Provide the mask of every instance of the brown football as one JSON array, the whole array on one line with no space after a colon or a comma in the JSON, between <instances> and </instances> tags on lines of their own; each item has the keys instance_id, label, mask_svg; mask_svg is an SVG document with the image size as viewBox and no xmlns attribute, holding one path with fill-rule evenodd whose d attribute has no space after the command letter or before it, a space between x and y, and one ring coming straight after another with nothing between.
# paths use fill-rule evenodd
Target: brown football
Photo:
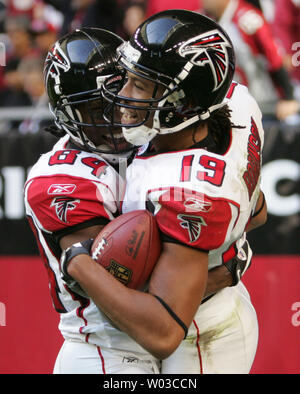
<instances>
[{"instance_id":1,"label":"brown football","mask_svg":"<svg viewBox=\"0 0 300 394\"><path fill-rule=\"evenodd\" d=\"M148 210L136 210L121 215L107 224L94 240L91 250L92 258L100 264L117 279L125 285L133 289L142 289L151 274L154 267L161 253L161 242L158 227L154 216Z\"/></svg>"}]
</instances>

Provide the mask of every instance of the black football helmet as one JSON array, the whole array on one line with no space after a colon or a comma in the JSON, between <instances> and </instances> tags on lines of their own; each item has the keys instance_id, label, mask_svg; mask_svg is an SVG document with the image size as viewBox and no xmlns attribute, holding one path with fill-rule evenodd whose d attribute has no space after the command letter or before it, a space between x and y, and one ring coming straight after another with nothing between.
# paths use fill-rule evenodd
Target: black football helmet
<instances>
[{"instance_id":1,"label":"black football helmet","mask_svg":"<svg viewBox=\"0 0 300 394\"><path fill-rule=\"evenodd\" d=\"M146 79L154 83L153 96L148 100L140 100L122 96L111 90L105 81L104 86L104 96L109 102L121 107L137 111L140 110L147 111L147 115L137 123L124 124L118 123L123 129L126 139L134 143L144 141L137 137L144 131L146 138L151 139L157 134L173 133L181 130L209 117L211 112L226 104L225 96L231 84L235 68L235 57L232 43L226 32L214 21L208 17L195 12L184 10L166 10L150 17L140 25L132 36L129 42L124 43L118 48L119 58L119 64L130 72ZM146 128L145 124L154 110L153 129ZM159 86L163 86L164 92L160 98L154 98Z\"/></svg>"},{"instance_id":2,"label":"black football helmet","mask_svg":"<svg viewBox=\"0 0 300 394\"><path fill-rule=\"evenodd\" d=\"M63 130L71 136L71 140L78 146L89 151L112 154L125 152L134 148L125 141L121 130L113 129L103 118L103 111L109 104L103 101L101 91L103 82L108 76L119 75L109 88L114 91L116 83L121 74L120 68L116 62L116 48L124 42L120 37L106 30L95 28L82 28L64 36L55 43L49 52L45 60L44 75L45 86L49 99L49 107L55 118L55 123L58 128Z\"/></svg>"}]
</instances>

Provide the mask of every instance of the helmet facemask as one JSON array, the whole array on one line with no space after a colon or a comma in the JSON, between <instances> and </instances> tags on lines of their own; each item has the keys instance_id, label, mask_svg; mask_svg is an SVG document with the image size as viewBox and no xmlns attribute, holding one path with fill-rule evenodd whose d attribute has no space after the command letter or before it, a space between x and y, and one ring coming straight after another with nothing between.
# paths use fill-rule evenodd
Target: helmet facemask
<instances>
[{"instance_id":1,"label":"helmet facemask","mask_svg":"<svg viewBox=\"0 0 300 394\"><path fill-rule=\"evenodd\" d=\"M191 66L188 61L185 68L174 78L155 71L144 66L128 58L126 54L129 51L131 55L134 50L129 43L124 43L118 50L120 55L119 62L127 72L145 80L150 81L153 85L153 91L149 98L145 99L130 98L114 92L109 87L109 79L104 82L103 87L103 94L105 98L111 105L110 109L118 107L124 118L124 114L132 112L138 114L136 121L119 123L112 120L112 115L105 111L104 116L106 120L117 126L121 126L126 140L135 145L141 145L149 141L159 134L168 134L181 131L208 118L213 110L217 109L226 104L226 101L205 110L193 102L191 97L187 98L185 80ZM122 85L126 84L126 76L123 76Z\"/></svg>"},{"instance_id":2,"label":"helmet facemask","mask_svg":"<svg viewBox=\"0 0 300 394\"><path fill-rule=\"evenodd\" d=\"M106 122L103 116L104 112L111 104L103 100L102 91L103 82L109 77L121 71L115 60L116 54L116 49L123 40L114 34L102 29L90 28L85 28L69 34L57 41L47 55L44 74L50 109L55 119L56 126L70 135L72 141L79 147L85 150L98 153L115 154L131 151L134 147L128 144L124 139L121 129ZM114 91L119 85L119 76L109 86Z\"/></svg>"},{"instance_id":3,"label":"helmet facemask","mask_svg":"<svg viewBox=\"0 0 300 394\"><path fill-rule=\"evenodd\" d=\"M143 22L136 30L129 42L121 44L117 50L119 56L118 63L127 70L129 75L134 74L139 78L143 78L153 83L153 90L152 95L148 95L148 100L137 100L139 92L130 92L131 87L128 83L128 95L135 98L124 97L125 89L116 94L111 93L104 83L104 97L114 106L119 106L126 115L126 108L130 116L130 111L146 111L142 120L140 116L135 120L132 116L132 122L127 121L120 124L123 128L124 135L138 133L137 127L144 134L145 138L182 131L209 118L211 113L227 104L226 95L231 84L235 66L234 50L231 41L227 34L216 22L205 16L198 13L184 10L167 10L152 16ZM158 98L154 94L159 91L159 87L163 88ZM142 93L139 98L144 98Z\"/></svg>"}]
</instances>

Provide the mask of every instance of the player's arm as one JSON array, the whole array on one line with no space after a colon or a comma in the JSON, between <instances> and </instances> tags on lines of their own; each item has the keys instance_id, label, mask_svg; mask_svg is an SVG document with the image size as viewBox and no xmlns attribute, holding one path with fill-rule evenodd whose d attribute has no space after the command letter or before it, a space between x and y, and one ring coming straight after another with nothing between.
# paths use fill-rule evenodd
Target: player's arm
<instances>
[{"instance_id":1,"label":"player's arm","mask_svg":"<svg viewBox=\"0 0 300 394\"><path fill-rule=\"evenodd\" d=\"M61 238L60 241L60 245L62 250L66 249L72 245L78 242L81 242L91 238L95 238L103 228L105 226L103 225L94 225L96 226L91 226L75 232Z\"/></svg>"},{"instance_id":2,"label":"player's arm","mask_svg":"<svg viewBox=\"0 0 300 394\"><path fill-rule=\"evenodd\" d=\"M70 260L67 271L70 276L75 279L93 300L98 307L110 318L117 327L129 335L158 359L163 359L169 356L178 346L184 337L201 302L206 285L208 265L208 254L182 245L170 243L164 243L162 252L151 277L149 285L149 293L145 293L128 288L119 282L101 266L85 254L77 255Z\"/></svg>"},{"instance_id":3,"label":"player's arm","mask_svg":"<svg viewBox=\"0 0 300 394\"><path fill-rule=\"evenodd\" d=\"M210 270L208 274L207 285L205 293L205 297L214 294L219 291L226 287L230 286L234 286L238 284L244 274L251 265L252 257L252 251L248 242L246 239L246 235L245 232L243 236L235 243L235 247L237 251L236 256L231 259L223 264L214 268Z\"/></svg>"},{"instance_id":4,"label":"player's arm","mask_svg":"<svg viewBox=\"0 0 300 394\"><path fill-rule=\"evenodd\" d=\"M228 286L236 285L239 279L237 275L243 275L249 267L251 263L252 253L249 245L245 244L245 247L243 247L244 253L248 258L245 260L239 260L237 257L226 263L209 271L207 283L207 287L205 293L205 297L215 293L220 290ZM261 190L256 206L255 211L247 227L247 232L261 226L266 223L267 219L267 206L264 195Z\"/></svg>"},{"instance_id":5,"label":"player's arm","mask_svg":"<svg viewBox=\"0 0 300 394\"><path fill-rule=\"evenodd\" d=\"M256 206L254 213L247 227L246 231L248 232L265 224L267 220L267 206L264 194L261 190L260 193Z\"/></svg>"},{"instance_id":6,"label":"player's arm","mask_svg":"<svg viewBox=\"0 0 300 394\"><path fill-rule=\"evenodd\" d=\"M204 297L207 297L226 287L234 285L235 275L236 268L231 272L224 264L213 269L208 272L207 285L205 291ZM62 249L66 249L75 243L84 241L90 238L95 238L104 226L93 226L75 233L63 238L61 242Z\"/></svg>"},{"instance_id":7,"label":"player's arm","mask_svg":"<svg viewBox=\"0 0 300 394\"><path fill-rule=\"evenodd\" d=\"M207 283L204 296L205 297L209 296L226 287L234 285L235 275L236 268L232 272L224 265L216 267L208 272ZM69 235L63 238L61 242L62 249L66 249L75 243L84 241L90 238L95 238L104 226L93 226L88 228L87 228Z\"/></svg>"},{"instance_id":8,"label":"player's arm","mask_svg":"<svg viewBox=\"0 0 300 394\"><path fill-rule=\"evenodd\" d=\"M207 297L214 294L219 291L225 288L226 287L232 286L234 281L232 273L226 268L225 264L224 264L210 270L208 273L207 284L205 291L204 297Z\"/></svg>"},{"instance_id":9,"label":"player's arm","mask_svg":"<svg viewBox=\"0 0 300 394\"><path fill-rule=\"evenodd\" d=\"M244 274L251 264L252 252L248 244L243 247L244 254L247 256L247 260L240 260L236 257L228 262L209 271L206 290L205 293L205 297L215 293L220 290L228 286L232 286L237 284L243 274ZM264 195L261 190L256 206L255 211L249 223L247 228L247 232L261 226L266 223L267 219L267 206Z\"/></svg>"},{"instance_id":10,"label":"player's arm","mask_svg":"<svg viewBox=\"0 0 300 394\"><path fill-rule=\"evenodd\" d=\"M215 268L209 271L207 281L207 285L204 296L207 297L212 294L229 286L235 286L237 278L236 275L237 271L238 271L244 274L251 264L248 264L245 270L245 262L236 260L235 261L231 261ZM267 219L267 205L264 194L261 190L256 204L255 211L247 227L247 232L261 226L266 223Z\"/></svg>"}]
</instances>

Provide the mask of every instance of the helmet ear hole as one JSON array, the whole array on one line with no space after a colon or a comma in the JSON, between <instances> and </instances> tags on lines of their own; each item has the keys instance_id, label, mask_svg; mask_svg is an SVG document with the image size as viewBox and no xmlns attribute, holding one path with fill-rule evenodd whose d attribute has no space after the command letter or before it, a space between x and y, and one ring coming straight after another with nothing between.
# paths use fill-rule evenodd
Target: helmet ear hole
<instances>
[{"instance_id":1,"label":"helmet ear hole","mask_svg":"<svg viewBox=\"0 0 300 394\"><path fill-rule=\"evenodd\" d=\"M67 123L69 121L69 117L67 116L63 110L58 109L56 112L58 118L60 122L65 123ZM66 109L67 111L67 106ZM72 114L71 115L72 117Z\"/></svg>"},{"instance_id":2,"label":"helmet ear hole","mask_svg":"<svg viewBox=\"0 0 300 394\"><path fill-rule=\"evenodd\" d=\"M182 101L187 97L182 89L179 90L177 92L177 90L172 93L167 97L166 101L169 103L173 104L174 106L178 106L182 105Z\"/></svg>"},{"instance_id":3,"label":"helmet ear hole","mask_svg":"<svg viewBox=\"0 0 300 394\"><path fill-rule=\"evenodd\" d=\"M160 127L169 128L174 128L179 124L186 121L190 118L198 114L199 108L195 104L192 98L187 97L182 89L174 92L169 96L167 97L166 101L165 106L169 107L169 104L172 103L173 107L172 109L164 110L160 110L159 119L160 123Z\"/></svg>"}]
</instances>

